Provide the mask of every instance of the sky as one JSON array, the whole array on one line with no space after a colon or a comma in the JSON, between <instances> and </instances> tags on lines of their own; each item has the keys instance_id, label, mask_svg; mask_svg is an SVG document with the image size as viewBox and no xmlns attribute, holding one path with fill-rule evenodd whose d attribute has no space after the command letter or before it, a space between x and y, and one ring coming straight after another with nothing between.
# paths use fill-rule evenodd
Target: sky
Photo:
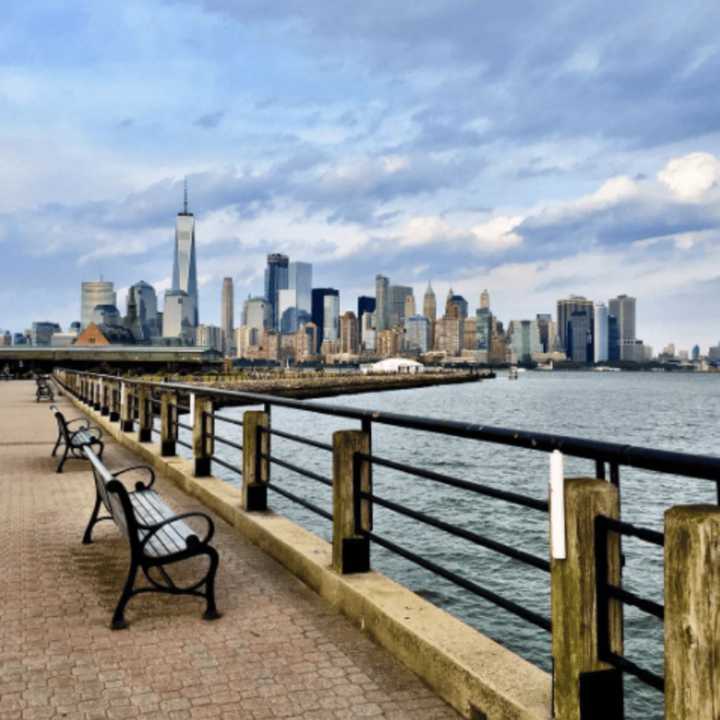
<instances>
[{"instance_id":1,"label":"sky","mask_svg":"<svg viewBox=\"0 0 720 720\"><path fill-rule=\"evenodd\" d=\"M0 20L0 328L23 330L34 320L55 320L65 327L80 316L80 282L101 277L115 282L122 311L128 285L145 279L161 293L170 286L175 214L181 209L183 177L188 179L191 209L196 215L201 322L219 323L222 277L234 277L237 322L244 297L262 293L265 254L276 251L314 264L314 285L340 288L342 309L354 309L358 294L373 294L375 273L387 274L394 283L415 286L418 303L430 280L441 302L451 287L476 307L481 290L488 288L494 313L505 322L555 311L557 298L577 293L602 302L622 292L638 297L638 336L658 350L670 341L685 349L719 344L720 332L720 4L701 0L625 2L425 0L421 2L356 0L103 0L6 0Z\"/></svg>"}]
</instances>

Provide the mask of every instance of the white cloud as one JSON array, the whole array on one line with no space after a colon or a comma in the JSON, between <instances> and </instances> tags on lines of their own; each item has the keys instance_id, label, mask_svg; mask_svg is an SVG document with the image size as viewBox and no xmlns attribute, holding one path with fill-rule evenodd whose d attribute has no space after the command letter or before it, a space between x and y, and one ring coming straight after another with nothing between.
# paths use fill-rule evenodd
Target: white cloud
<instances>
[{"instance_id":1,"label":"white cloud","mask_svg":"<svg viewBox=\"0 0 720 720\"><path fill-rule=\"evenodd\" d=\"M696 152L685 156L672 159L658 174L658 178L677 198L687 201L703 201L711 191L720 188L720 159L710 153L702 152Z\"/></svg>"}]
</instances>

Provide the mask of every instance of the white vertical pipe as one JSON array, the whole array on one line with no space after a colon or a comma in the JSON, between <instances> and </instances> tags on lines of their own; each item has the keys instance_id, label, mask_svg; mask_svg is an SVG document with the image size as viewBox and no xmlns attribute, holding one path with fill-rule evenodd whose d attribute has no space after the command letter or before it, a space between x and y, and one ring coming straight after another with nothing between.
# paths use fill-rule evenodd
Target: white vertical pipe
<instances>
[{"instance_id":1,"label":"white vertical pipe","mask_svg":"<svg viewBox=\"0 0 720 720\"><path fill-rule=\"evenodd\" d=\"M550 460L550 513L551 535L551 555L553 559L566 559L565 507L564 502L564 477L563 456L560 451L555 450L551 455Z\"/></svg>"},{"instance_id":2,"label":"white vertical pipe","mask_svg":"<svg viewBox=\"0 0 720 720\"><path fill-rule=\"evenodd\" d=\"M193 425L195 416L195 394L191 392L189 394L189 416L190 418L188 424Z\"/></svg>"},{"instance_id":3,"label":"white vertical pipe","mask_svg":"<svg viewBox=\"0 0 720 720\"><path fill-rule=\"evenodd\" d=\"M125 383L121 381L120 386L120 399L121 409L126 406L127 398L127 388Z\"/></svg>"}]
</instances>

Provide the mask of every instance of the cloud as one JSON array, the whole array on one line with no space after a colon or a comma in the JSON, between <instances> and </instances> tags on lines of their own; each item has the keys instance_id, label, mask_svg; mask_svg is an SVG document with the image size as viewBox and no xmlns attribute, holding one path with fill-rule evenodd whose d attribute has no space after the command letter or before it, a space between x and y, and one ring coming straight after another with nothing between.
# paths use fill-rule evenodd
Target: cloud
<instances>
[{"instance_id":1,"label":"cloud","mask_svg":"<svg viewBox=\"0 0 720 720\"><path fill-rule=\"evenodd\" d=\"M680 200L699 202L707 198L711 191L720 189L720 159L709 153L703 152L697 152L689 155L671 160L667 165L658 175L658 179Z\"/></svg>"}]
</instances>

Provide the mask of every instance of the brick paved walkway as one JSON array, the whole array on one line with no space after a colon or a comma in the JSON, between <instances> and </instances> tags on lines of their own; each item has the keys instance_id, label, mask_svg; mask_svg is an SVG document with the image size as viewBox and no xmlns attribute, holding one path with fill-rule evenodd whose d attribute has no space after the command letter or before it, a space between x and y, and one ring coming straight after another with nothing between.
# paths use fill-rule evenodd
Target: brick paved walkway
<instances>
[{"instance_id":1,"label":"brick paved walkway","mask_svg":"<svg viewBox=\"0 0 720 720\"><path fill-rule=\"evenodd\" d=\"M55 463L49 456L55 437L55 424L46 403L35 404L33 382L1 382L0 387L0 720L44 718L113 719L130 718L233 718L311 718L315 720L365 717L441 719L459 717L421 682L285 570L216 518L216 546L222 555L217 590L222 619L211 624L201 620L202 600L151 595L132 599L127 612L130 630L111 632L109 622L127 571L128 550L111 522L97 526L94 544L85 547L80 541L95 496L86 462L69 460L62 475L54 474ZM156 487L179 512L202 508L160 477ZM106 459L111 469L137 463L136 458L115 444L108 445ZM77 416L77 410L60 401L69 416Z\"/></svg>"}]
</instances>

